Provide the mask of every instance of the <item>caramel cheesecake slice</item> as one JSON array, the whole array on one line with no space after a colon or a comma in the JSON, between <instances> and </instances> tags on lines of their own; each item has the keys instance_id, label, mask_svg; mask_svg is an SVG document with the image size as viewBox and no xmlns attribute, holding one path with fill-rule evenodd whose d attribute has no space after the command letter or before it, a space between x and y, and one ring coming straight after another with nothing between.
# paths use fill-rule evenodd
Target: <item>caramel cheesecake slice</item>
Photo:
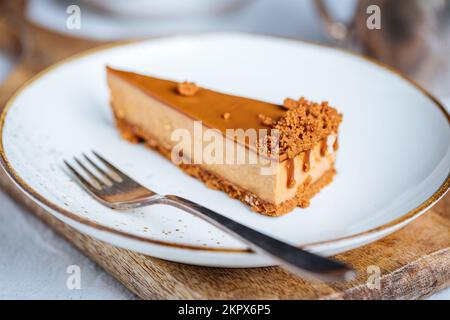
<instances>
[{"instance_id":1,"label":"caramel cheesecake slice","mask_svg":"<svg viewBox=\"0 0 450 320\"><path fill-rule=\"evenodd\" d=\"M107 79L111 96L111 104L117 125L123 137L132 142L143 142L169 159L190 175L204 182L208 187L220 190L250 206L254 211L271 216L280 216L298 207L307 207L311 198L322 188L331 182L335 173L334 165L338 146L338 129L343 117L327 103L314 103L302 98L298 100L287 99L279 105L222 93L199 87L192 83L185 82L181 83L114 69L107 67Z\"/></svg>"}]
</instances>

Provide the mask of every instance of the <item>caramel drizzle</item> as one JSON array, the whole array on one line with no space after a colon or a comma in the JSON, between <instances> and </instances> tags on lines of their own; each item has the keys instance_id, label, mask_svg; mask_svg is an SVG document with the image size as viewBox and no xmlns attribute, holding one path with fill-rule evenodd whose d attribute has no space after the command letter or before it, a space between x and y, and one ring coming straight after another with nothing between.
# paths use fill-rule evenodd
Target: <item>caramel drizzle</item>
<instances>
[{"instance_id":1,"label":"caramel drizzle","mask_svg":"<svg viewBox=\"0 0 450 320\"><path fill-rule=\"evenodd\" d=\"M336 137L336 139L333 145L333 150L336 152L339 148L339 144L338 137Z\"/></svg>"},{"instance_id":2,"label":"caramel drizzle","mask_svg":"<svg viewBox=\"0 0 450 320\"><path fill-rule=\"evenodd\" d=\"M308 173L310 170L310 162L311 154L311 150L309 150L305 152L303 168L304 172Z\"/></svg>"},{"instance_id":3,"label":"caramel drizzle","mask_svg":"<svg viewBox=\"0 0 450 320\"><path fill-rule=\"evenodd\" d=\"M326 138L321 141L320 154L323 158L324 157L327 155L327 151L328 147L327 139Z\"/></svg>"},{"instance_id":4,"label":"caramel drizzle","mask_svg":"<svg viewBox=\"0 0 450 320\"><path fill-rule=\"evenodd\" d=\"M287 169L287 187L290 189L294 188L296 184L295 176L295 164L294 159L287 159L286 167Z\"/></svg>"}]
</instances>

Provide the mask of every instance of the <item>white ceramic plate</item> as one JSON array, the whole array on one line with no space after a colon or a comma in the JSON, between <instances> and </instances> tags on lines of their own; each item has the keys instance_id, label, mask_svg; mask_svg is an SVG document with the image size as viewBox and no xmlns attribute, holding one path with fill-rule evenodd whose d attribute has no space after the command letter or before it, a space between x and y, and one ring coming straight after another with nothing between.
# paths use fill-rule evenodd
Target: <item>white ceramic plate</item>
<instances>
[{"instance_id":1,"label":"white ceramic plate","mask_svg":"<svg viewBox=\"0 0 450 320\"><path fill-rule=\"evenodd\" d=\"M29 196L60 219L83 232L112 244L168 260L200 265L230 267L251 267L271 265L272 261L248 251L246 246L204 222L174 208L158 206L126 212L113 211L96 202L62 171L62 160L92 149L97 150L141 183L162 194L177 194L202 204L242 223L288 242L325 255L336 254L376 240L406 225L442 197L449 187L450 157L450 135L449 116L439 103L415 85L396 74L363 58L341 51L296 41L244 34L204 34L160 39L119 46L91 52L54 66L29 82L9 103L2 119L2 159L8 173ZM268 218L251 212L248 207L218 191L213 191L186 175L156 153L142 146L133 145L121 139L114 125L109 108L104 67L108 65L177 80L191 79L201 85L224 91L278 103L286 97L304 96L317 101L328 100L344 114L337 167L338 174L334 182L313 199L311 207L305 210L299 209L282 218Z\"/></svg>"}]
</instances>

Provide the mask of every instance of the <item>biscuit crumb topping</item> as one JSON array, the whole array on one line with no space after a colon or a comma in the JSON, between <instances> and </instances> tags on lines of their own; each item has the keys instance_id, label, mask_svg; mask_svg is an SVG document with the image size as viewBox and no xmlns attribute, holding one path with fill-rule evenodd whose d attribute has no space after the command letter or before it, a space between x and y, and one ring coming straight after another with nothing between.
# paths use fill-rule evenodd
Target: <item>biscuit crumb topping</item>
<instances>
[{"instance_id":1,"label":"biscuit crumb topping","mask_svg":"<svg viewBox=\"0 0 450 320\"><path fill-rule=\"evenodd\" d=\"M269 126L278 132L278 145L276 149L278 155L285 155L289 158L293 158L300 153L310 150L315 146L315 144L326 138L333 133L337 133L339 125L342 121L342 114L338 113L337 110L329 106L328 102L316 103L302 98L297 101L290 99L286 99L284 105L287 110L283 118ZM271 145L274 141L265 141L264 145Z\"/></svg>"},{"instance_id":2,"label":"biscuit crumb topping","mask_svg":"<svg viewBox=\"0 0 450 320\"><path fill-rule=\"evenodd\" d=\"M283 106L285 108L288 110L294 109L298 107L299 107L299 102L290 98L286 98L284 101Z\"/></svg>"},{"instance_id":3,"label":"biscuit crumb topping","mask_svg":"<svg viewBox=\"0 0 450 320\"><path fill-rule=\"evenodd\" d=\"M262 124L267 126L271 126L275 123L274 122L271 117L267 116L263 114L259 114L258 116Z\"/></svg>"},{"instance_id":4,"label":"biscuit crumb topping","mask_svg":"<svg viewBox=\"0 0 450 320\"><path fill-rule=\"evenodd\" d=\"M177 91L180 95L188 97L196 96L195 95L199 90L200 89L195 83L184 81L186 82L178 83L177 87Z\"/></svg>"}]
</instances>

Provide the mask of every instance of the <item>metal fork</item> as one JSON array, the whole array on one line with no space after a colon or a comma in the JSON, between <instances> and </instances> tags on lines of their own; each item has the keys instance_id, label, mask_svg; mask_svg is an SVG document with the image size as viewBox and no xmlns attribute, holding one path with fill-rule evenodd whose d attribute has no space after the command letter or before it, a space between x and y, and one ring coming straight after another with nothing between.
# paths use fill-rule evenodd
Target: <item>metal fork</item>
<instances>
[{"instance_id":1,"label":"metal fork","mask_svg":"<svg viewBox=\"0 0 450 320\"><path fill-rule=\"evenodd\" d=\"M93 150L93 153L102 167L85 154L83 154L84 159L94 170L90 169L82 162L75 157L75 161L89 179L87 179L64 159L64 163L82 187L96 199L105 205L113 209L123 210L158 204L170 205L192 214L206 221L237 238L248 245L253 251L267 255L279 263L282 267L295 274L304 277L310 277L328 281L352 280L356 273L350 268L339 262L313 254L278 240L254 230L215 212L199 204L175 195L160 195L141 185L114 166L100 155Z\"/></svg>"}]
</instances>

